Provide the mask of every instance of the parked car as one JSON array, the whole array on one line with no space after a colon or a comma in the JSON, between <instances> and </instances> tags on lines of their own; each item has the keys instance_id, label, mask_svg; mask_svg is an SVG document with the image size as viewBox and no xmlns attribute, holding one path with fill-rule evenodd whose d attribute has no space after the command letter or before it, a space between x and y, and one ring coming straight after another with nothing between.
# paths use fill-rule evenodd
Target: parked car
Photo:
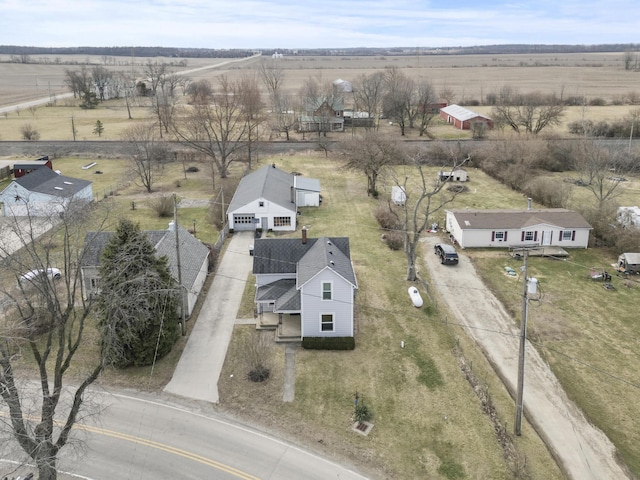
<instances>
[{"instance_id":1,"label":"parked car","mask_svg":"<svg viewBox=\"0 0 640 480\"><path fill-rule=\"evenodd\" d=\"M23 284L27 282L34 282L39 276L45 275L51 280L57 280L61 279L61 273L60 269L51 267L44 269L35 269L28 272L24 274L19 278L19 283Z\"/></svg>"},{"instance_id":2,"label":"parked car","mask_svg":"<svg viewBox=\"0 0 640 480\"><path fill-rule=\"evenodd\" d=\"M450 245L446 244L436 244L434 248L435 255L438 255L442 264L449 264L453 265L458 264L458 256L456 251L454 247Z\"/></svg>"}]
</instances>

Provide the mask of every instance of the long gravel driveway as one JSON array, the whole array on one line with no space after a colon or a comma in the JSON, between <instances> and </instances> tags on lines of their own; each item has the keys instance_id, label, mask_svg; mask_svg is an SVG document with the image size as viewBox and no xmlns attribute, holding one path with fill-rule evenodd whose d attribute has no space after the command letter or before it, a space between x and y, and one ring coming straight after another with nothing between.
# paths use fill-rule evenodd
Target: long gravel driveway
<instances>
[{"instance_id":1,"label":"long gravel driveway","mask_svg":"<svg viewBox=\"0 0 640 480\"><path fill-rule=\"evenodd\" d=\"M525 364L524 397L525 415L552 452L569 478L577 480L592 479L596 480L629 478L615 459L615 448L609 439L598 429L589 423L580 410L567 396L556 377L531 344L527 343ZM423 258L432 279L436 279L432 285L459 323L467 326L466 333L480 346L514 398L517 387L520 330L495 296L485 286L468 257L458 248L460 263L456 266L441 265L437 256L433 254L433 246L439 240L437 236L423 237Z\"/></svg>"}]
</instances>

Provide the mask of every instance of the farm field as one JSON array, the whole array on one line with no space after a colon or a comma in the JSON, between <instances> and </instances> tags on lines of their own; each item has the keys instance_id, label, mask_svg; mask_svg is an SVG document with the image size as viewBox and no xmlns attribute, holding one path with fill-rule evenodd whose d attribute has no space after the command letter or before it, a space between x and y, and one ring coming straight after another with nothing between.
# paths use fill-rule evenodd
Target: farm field
<instances>
[{"instance_id":1,"label":"farm field","mask_svg":"<svg viewBox=\"0 0 640 480\"><path fill-rule=\"evenodd\" d=\"M584 118L595 121L620 119L634 107L628 100L640 101L639 72L624 70L622 53L582 53L578 54L466 55L416 55L412 56L326 57L287 56L277 60L284 73L283 88L292 95L296 94L307 79L312 78L329 83L337 79L355 81L358 76L391 67L397 68L411 78L429 80L438 92L448 88L454 95L451 102L463 104L479 102L481 106L471 108L483 114L490 114L491 107L482 106L488 94L496 93L507 84L524 93L536 91L564 98L577 97L590 101L601 99L604 106L574 107L568 108L561 125L555 129L558 134L566 135L566 123ZM5 112L0 120L0 140L21 140L20 129L27 122L42 130L42 139L72 139L71 118L77 121L77 139L97 139L92 127L98 119L105 124L104 139L117 139L122 130L132 122L150 118L148 99L141 99L130 121L122 101L109 101L90 111L80 110L77 99L61 97L69 90L65 85L65 70L80 70L80 64L101 65L113 72L133 71L141 78L147 58L67 56L33 58L47 63L22 64L16 63L0 63L0 108L29 100L50 98L52 106L14 112ZM153 62L170 62L172 71L185 74L194 80L206 79L215 84L217 77L224 74L233 79L252 72L257 74L260 63L275 61L268 57L237 60L227 64L228 59L199 59L152 58ZM447 135L466 135L454 131L443 133ZM345 98L347 107L351 101L348 93ZM8 58L0 58L0 62L7 62Z\"/></svg>"}]
</instances>

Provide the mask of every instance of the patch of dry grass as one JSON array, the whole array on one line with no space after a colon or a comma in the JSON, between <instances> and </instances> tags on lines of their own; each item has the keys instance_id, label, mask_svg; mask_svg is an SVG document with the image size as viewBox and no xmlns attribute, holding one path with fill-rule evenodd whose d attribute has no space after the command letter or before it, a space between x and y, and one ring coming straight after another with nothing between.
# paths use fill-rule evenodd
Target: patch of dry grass
<instances>
[{"instance_id":1,"label":"patch of dry grass","mask_svg":"<svg viewBox=\"0 0 640 480\"><path fill-rule=\"evenodd\" d=\"M482 412L478 399L462 374L453 351L457 337L465 333L455 331L443 321L443 313L429 303L424 309L416 309L408 302L404 253L390 251L380 239L380 232L373 216L377 201L366 196L366 180L363 176L343 171L338 160L314 157L281 159L275 163L283 169L300 171L307 176L321 179L324 200L321 207L303 209L299 224L308 225L310 236L337 235L350 237L352 257L358 280L356 350L347 352L296 350L295 402L283 404L283 346L273 345L274 376L264 384L254 384L245 379L247 368L242 359L242 337L253 333L252 326L237 326L219 384L222 407L315 446L321 451L361 465L376 478L463 478L513 478L512 473L494 434L493 425ZM510 424L512 401L483 358L467 342L466 347L478 373L487 385L505 423ZM526 454L535 478L562 478L538 437L532 434L517 444ZM374 429L367 438L350 432L355 392L373 412ZM405 349L400 348L400 341L405 341Z\"/></svg>"}]
</instances>

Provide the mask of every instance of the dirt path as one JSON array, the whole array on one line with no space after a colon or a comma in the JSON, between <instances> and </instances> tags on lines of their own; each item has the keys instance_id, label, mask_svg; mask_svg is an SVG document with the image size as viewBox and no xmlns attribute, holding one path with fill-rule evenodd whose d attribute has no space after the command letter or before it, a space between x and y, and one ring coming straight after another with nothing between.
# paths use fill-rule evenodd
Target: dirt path
<instances>
[{"instance_id":1,"label":"dirt path","mask_svg":"<svg viewBox=\"0 0 640 480\"><path fill-rule=\"evenodd\" d=\"M573 402L569 400L557 379L532 345L527 343L525 365L524 396L525 415L549 448L568 477L576 480L593 479L617 479L630 478L615 460L615 448L608 438L598 429L591 425ZM514 321L496 298L485 286L467 256L458 249L460 263L456 266L441 265L437 256L432 253L438 238L434 236L422 239L424 246L424 262L434 280L431 285L437 292L460 323L467 326L466 332L482 349L510 392L515 397L518 367L519 338L520 332Z\"/></svg>"}]
</instances>

